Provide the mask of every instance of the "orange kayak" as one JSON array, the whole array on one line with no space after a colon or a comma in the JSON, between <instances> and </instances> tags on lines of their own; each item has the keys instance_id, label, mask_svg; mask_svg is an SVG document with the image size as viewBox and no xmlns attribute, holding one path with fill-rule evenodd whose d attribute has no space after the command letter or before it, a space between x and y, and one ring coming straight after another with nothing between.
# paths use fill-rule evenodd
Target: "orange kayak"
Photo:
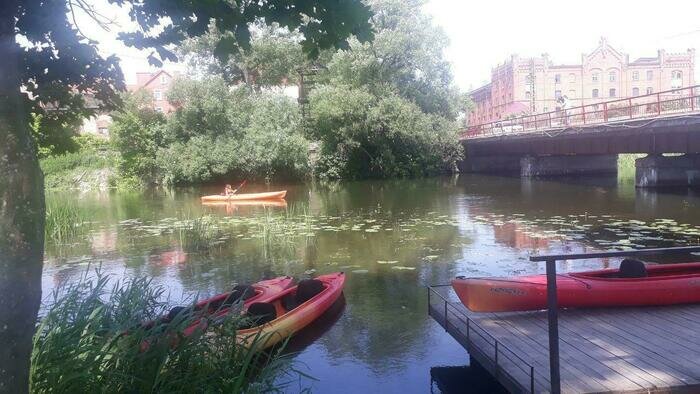
<instances>
[{"instance_id":1,"label":"orange kayak","mask_svg":"<svg viewBox=\"0 0 700 394\"><path fill-rule=\"evenodd\" d=\"M315 321L335 303L341 295L344 287L345 277L343 272L318 276L318 278L300 281L298 285L281 292L267 302L257 302L250 305L247 314L252 320L256 320L259 325L246 329L238 330L237 335L237 341L242 344L247 345L257 337L262 341L259 350L263 350L281 342Z\"/></svg>"},{"instance_id":2,"label":"orange kayak","mask_svg":"<svg viewBox=\"0 0 700 394\"><path fill-rule=\"evenodd\" d=\"M201 199L202 202L220 202L239 201L262 200L277 200L285 198L286 194L286 190L282 191L269 192L257 193L235 194L227 196L225 195L216 195L202 196Z\"/></svg>"},{"instance_id":3,"label":"orange kayak","mask_svg":"<svg viewBox=\"0 0 700 394\"><path fill-rule=\"evenodd\" d=\"M666 305L692 303L700 303L700 263L646 265L642 262L630 259L623 261L619 269L608 269L557 275L557 294L559 307L601 307ZM508 278L470 278L458 277L452 281L452 286L463 304L471 310L477 312L493 312L539 310L547 308L546 275L532 275Z\"/></svg>"}]
</instances>

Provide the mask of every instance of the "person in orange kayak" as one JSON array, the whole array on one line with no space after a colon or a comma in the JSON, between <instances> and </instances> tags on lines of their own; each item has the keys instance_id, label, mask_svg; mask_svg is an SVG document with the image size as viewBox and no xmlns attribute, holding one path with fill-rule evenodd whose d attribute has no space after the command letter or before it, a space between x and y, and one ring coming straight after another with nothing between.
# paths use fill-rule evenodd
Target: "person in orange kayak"
<instances>
[{"instance_id":1,"label":"person in orange kayak","mask_svg":"<svg viewBox=\"0 0 700 394\"><path fill-rule=\"evenodd\" d=\"M225 196L229 196L235 194L236 191L234 190L230 184L226 184L225 187L224 194Z\"/></svg>"}]
</instances>

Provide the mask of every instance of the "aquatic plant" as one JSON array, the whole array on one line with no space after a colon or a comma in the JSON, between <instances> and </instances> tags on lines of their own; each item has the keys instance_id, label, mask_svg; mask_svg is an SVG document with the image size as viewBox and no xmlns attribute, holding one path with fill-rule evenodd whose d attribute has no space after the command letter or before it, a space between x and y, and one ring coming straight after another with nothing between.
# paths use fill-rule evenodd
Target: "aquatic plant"
<instances>
[{"instance_id":1,"label":"aquatic plant","mask_svg":"<svg viewBox=\"0 0 700 394\"><path fill-rule=\"evenodd\" d=\"M79 236L84 235L88 228L85 223L87 220L85 213L76 206L71 204L61 204L49 202L46 207L46 214L45 235L46 239L58 243L64 243Z\"/></svg>"},{"instance_id":2,"label":"aquatic plant","mask_svg":"<svg viewBox=\"0 0 700 394\"><path fill-rule=\"evenodd\" d=\"M198 218L188 220L184 226L178 227L180 240L184 250L191 251L208 251L221 238L223 233L218 224L212 216L203 216Z\"/></svg>"},{"instance_id":3,"label":"aquatic plant","mask_svg":"<svg viewBox=\"0 0 700 394\"><path fill-rule=\"evenodd\" d=\"M161 286L154 285L148 278L137 278L114 283L110 290L108 277L98 274L90 277L86 274L80 280L55 290L35 335L31 364L30 388L33 393L56 392L88 393L95 392L228 392L232 393L281 391L289 380L302 376L294 367L288 356L282 356L281 349L267 353L253 351L257 342L267 339L260 336L253 339L249 348L236 342L236 331L245 320L238 314L232 314L223 322L187 337L180 335L183 329L193 323L194 314L181 313L169 321L150 327L141 323L161 317L171 306L163 300L166 290Z\"/></svg>"}]
</instances>

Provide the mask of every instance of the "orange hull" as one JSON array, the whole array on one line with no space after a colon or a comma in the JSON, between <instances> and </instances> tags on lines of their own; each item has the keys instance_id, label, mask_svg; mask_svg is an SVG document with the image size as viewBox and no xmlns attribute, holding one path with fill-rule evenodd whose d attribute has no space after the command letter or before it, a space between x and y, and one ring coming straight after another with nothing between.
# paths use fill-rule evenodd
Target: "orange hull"
<instances>
[{"instance_id":1,"label":"orange hull","mask_svg":"<svg viewBox=\"0 0 700 394\"><path fill-rule=\"evenodd\" d=\"M286 190L282 191L269 192L257 193L235 194L227 196L223 195L216 195L202 196L201 199L202 202L223 202L240 201L263 200L275 200L284 199L286 195Z\"/></svg>"},{"instance_id":2,"label":"orange hull","mask_svg":"<svg viewBox=\"0 0 700 394\"><path fill-rule=\"evenodd\" d=\"M648 276L636 278L619 278L619 269L609 269L557 275L557 290L558 306L563 308L580 307L652 306L693 303L700 303L700 263L686 263L684 264L666 264L647 266ZM473 312L494 312L539 310L547 308L546 275L531 275L511 278L459 278L452 280L452 286L463 304Z\"/></svg>"},{"instance_id":3,"label":"orange hull","mask_svg":"<svg viewBox=\"0 0 700 394\"><path fill-rule=\"evenodd\" d=\"M283 341L310 324L317 319L336 302L341 295L343 290L345 279L345 274L341 272L315 277L324 284L324 289L317 295L290 311L285 311L282 305L282 298L288 295L296 293L297 287L292 287L278 294L271 302L280 313L276 319L257 327L237 331L237 342L247 345L256 338L263 338L259 350L268 348Z\"/></svg>"}]
</instances>

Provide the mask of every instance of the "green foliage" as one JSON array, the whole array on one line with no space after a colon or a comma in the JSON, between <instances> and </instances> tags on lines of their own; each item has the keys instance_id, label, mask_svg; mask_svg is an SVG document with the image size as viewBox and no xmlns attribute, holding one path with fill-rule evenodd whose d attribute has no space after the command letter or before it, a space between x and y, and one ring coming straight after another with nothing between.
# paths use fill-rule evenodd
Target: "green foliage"
<instances>
[{"instance_id":1,"label":"green foliage","mask_svg":"<svg viewBox=\"0 0 700 394\"><path fill-rule=\"evenodd\" d=\"M281 391L284 387L274 380L281 375L297 375L287 358L280 356L280 350L269 354L255 352L256 343L268 339L261 336L254 338L251 347L240 346L235 339L237 328L246 322L239 314L232 313L220 324L209 324L205 332L201 330L188 337L180 335L183 329L191 325L198 316L193 313L181 313L171 320L150 328L140 323L156 319L169 311L169 305L163 301L167 291L164 287L153 285L149 279L139 278L116 283L110 289L108 278L98 273L95 279L86 278L54 291L46 316L41 321L34 338L31 374L31 392L74 392L78 393L111 392L121 393L142 392L146 393L195 392L260 392ZM143 343L148 343L148 350L143 350Z\"/></svg>"},{"instance_id":2,"label":"green foliage","mask_svg":"<svg viewBox=\"0 0 700 394\"><path fill-rule=\"evenodd\" d=\"M154 183L157 179L156 153L161 145L165 128L165 118L161 113L154 111L150 105L150 98L144 90L133 94L127 94L123 106L120 110L113 113L114 122L111 129L114 144L121 154L119 168L122 176L126 178L137 176L147 183Z\"/></svg>"},{"instance_id":3,"label":"green foliage","mask_svg":"<svg viewBox=\"0 0 700 394\"><path fill-rule=\"evenodd\" d=\"M45 177L44 181L46 189L63 189L86 188L103 189L111 182L113 174L112 169L116 168L120 156L106 141L88 136L81 136L74 139L80 150L75 152L52 156L41 159L40 164Z\"/></svg>"},{"instance_id":4,"label":"green foliage","mask_svg":"<svg viewBox=\"0 0 700 394\"><path fill-rule=\"evenodd\" d=\"M274 87L286 83L295 83L298 79L298 69L307 63L300 44L303 38L299 32L292 32L277 25L269 26L258 22L252 29L251 47L248 51L239 50L233 53L226 63L221 63L215 58L214 53L217 43L225 36L233 37L233 33L221 33L214 25L210 26L207 34L186 40L178 51L187 58L191 69L211 75L222 76L229 84L244 83L256 89Z\"/></svg>"},{"instance_id":5,"label":"green foliage","mask_svg":"<svg viewBox=\"0 0 700 394\"><path fill-rule=\"evenodd\" d=\"M451 170L461 155L461 149L458 143L455 124L442 117L421 112L417 105L389 91L377 98L368 89L338 86L318 88L311 96L311 105L313 110L308 129L313 138L322 141L321 156L317 165L318 175L323 178L396 177L427 175Z\"/></svg>"},{"instance_id":6,"label":"green foliage","mask_svg":"<svg viewBox=\"0 0 700 394\"><path fill-rule=\"evenodd\" d=\"M368 2L374 13L371 22L376 33L372 42L350 41L350 49L338 51L329 62L328 71L324 76L329 84L336 85L340 84L355 87L366 87L372 94L379 95L384 93L385 85L389 85L401 96L416 103L423 112L438 114L453 120L465 108L467 99L453 84L449 62L445 60L443 54L448 44L448 39L441 29L433 24L431 18L420 10L425 4L426 0L372 0Z\"/></svg>"},{"instance_id":7,"label":"green foliage","mask_svg":"<svg viewBox=\"0 0 700 394\"><path fill-rule=\"evenodd\" d=\"M80 126L80 119L75 119L65 120L52 114L47 115L39 114L32 114L32 120L30 126L31 131L37 146L38 154L40 158L72 152L80 148L75 139Z\"/></svg>"}]
</instances>

